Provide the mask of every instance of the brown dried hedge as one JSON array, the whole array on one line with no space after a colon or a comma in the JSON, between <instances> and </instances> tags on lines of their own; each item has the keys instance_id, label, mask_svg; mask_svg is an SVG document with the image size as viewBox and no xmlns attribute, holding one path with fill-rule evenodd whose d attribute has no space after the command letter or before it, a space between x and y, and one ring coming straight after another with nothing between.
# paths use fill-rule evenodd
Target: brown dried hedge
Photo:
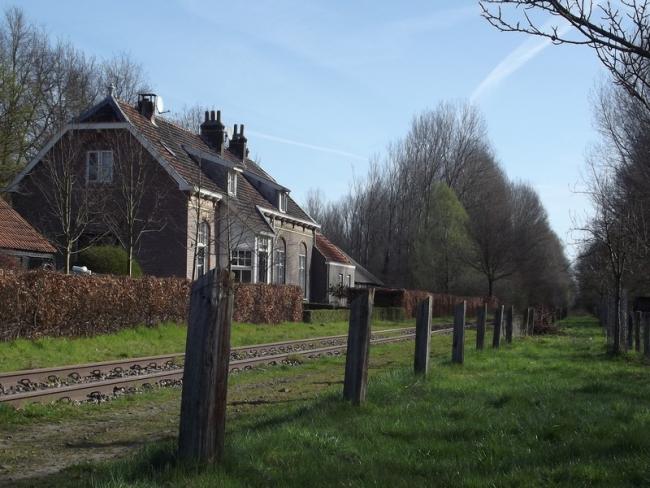
<instances>
[{"instance_id":1,"label":"brown dried hedge","mask_svg":"<svg viewBox=\"0 0 650 488\"><path fill-rule=\"evenodd\" d=\"M421 290L393 289L380 288L375 290L375 306L386 307L404 307L407 317L411 318L415 317L417 303L429 296L433 296L433 316L436 317L453 315L453 307L457 304L464 300L467 302L467 316L475 316L477 309L481 307L484 303L488 303L488 308L493 308L497 306L498 300L495 298L458 296L446 294L432 293Z\"/></svg>"},{"instance_id":2,"label":"brown dried hedge","mask_svg":"<svg viewBox=\"0 0 650 488\"><path fill-rule=\"evenodd\" d=\"M140 325L153 325L166 321L185 323L187 315L190 283L186 279L145 277L136 279L114 276L68 276L58 273L39 270L21 273L0 270L0 340L12 340L18 338L34 339L45 336L57 336L74 337L108 333ZM234 320L262 323L302 320L302 296L299 286L255 285L236 285Z\"/></svg>"},{"instance_id":3,"label":"brown dried hedge","mask_svg":"<svg viewBox=\"0 0 650 488\"><path fill-rule=\"evenodd\" d=\"M233 320L237 322L262 323L278 323L286 321L297 322L302 321L303 307L303 294L300 287L291 285L245 284L237 284L235 288L235 302Z\"/></svg>"}]
</instances>

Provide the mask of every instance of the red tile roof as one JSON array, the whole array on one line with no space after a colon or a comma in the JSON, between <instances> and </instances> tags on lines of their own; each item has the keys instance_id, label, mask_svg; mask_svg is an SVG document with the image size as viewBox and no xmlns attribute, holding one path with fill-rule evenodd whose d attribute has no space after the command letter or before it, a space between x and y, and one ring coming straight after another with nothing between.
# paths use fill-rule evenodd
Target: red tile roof
<instances>
[{"instance_id":1,"label":"red tile roof","mask_svg":"<svg viewBox=\"0 0 650 488\"><path fill-rule=\"evenodd\" d=\"M57 250L6 202L0 198L0 248L5 249L46 253L55 253Z\"/></svg>"},{"instance_id":2,"label":"red tile roof","mask_svg":"<svg viewBox=\"0 0 650 488\"><path fill-rule=\"evenodd\" d=\"M345 264L352 264L346 254L322 234L318 233L316 235L315 243L316 247L321 254L329 261Z\"/></svg>"}]
</instances>

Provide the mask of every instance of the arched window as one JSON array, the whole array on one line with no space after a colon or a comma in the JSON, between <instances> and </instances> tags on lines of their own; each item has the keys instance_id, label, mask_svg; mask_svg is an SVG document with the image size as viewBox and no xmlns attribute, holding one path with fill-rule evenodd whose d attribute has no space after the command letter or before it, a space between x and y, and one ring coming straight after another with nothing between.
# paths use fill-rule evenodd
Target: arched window
<instances>
[{"instance_id":1,"label":"arched window","mask_svg":"<svg viewBox=\"0 0 650 488\"><path fill-rule=\"evenodd\" d=\"M274 252L274 284L286 284L286 277L285 273L286 267L286 243L283 238L279 238L276 243L276 246Z\"/></svg>"},{"instance_id":2,"label":"arched window","mask_svg":"<svg viewBox=\"0 0 650 488\"><path fill-rule=\"evenodd\" d=\"M305 243L301 243L299 252L298 261L299 284L303 291L303 297L307 299L307 248Z\"/></svg>"},{"instance_id":3,"label":"arched window","mask_svg":"<svg viewBox=\"0 0 650 488\"><path fill-rule=\"evenodd\" d=\"M206 273L208 266L207 258L210 232L209 225L207 222L203 221L199 225L196 247L196 276L199 277Z\"/></svg>"}]
</instances>

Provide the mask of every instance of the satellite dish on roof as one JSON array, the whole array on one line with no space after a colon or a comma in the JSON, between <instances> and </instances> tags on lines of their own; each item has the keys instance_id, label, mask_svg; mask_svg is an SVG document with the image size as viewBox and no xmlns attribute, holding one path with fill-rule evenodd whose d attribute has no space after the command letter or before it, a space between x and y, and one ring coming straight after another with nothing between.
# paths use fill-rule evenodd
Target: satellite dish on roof
<instances>
[{"instance_id":1,"label":"satellite dish on roof","mask_svg":"<svg viewBox=\"0 0 650 488\"><path fill-rule=\"evenodd\" d=\"M163 113L164 109L164 105L163 98L159 95L158 94L155 98L155 107L157 112L159 113Z\"/></svg>"}]
</instances>

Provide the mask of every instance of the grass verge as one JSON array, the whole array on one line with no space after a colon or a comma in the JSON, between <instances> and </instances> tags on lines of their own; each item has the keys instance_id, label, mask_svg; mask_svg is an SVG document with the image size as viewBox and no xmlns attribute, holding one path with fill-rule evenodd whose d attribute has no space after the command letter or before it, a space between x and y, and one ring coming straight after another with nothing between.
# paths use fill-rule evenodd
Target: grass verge
<instances>
[{"instance_id":1,"label":"grass verge","mask_svg":"<svg viewBox=\"0 0 650 488\"><path fill-rule=\"evenodd\" d=\"M109 360L114 359L184 352L187 329L184 325L167 323L154 327L138 327L121 331L117 333L85 338L44 338L36 340L18 340L0 343L0 371L11 371ZM348 322L316 324L286 322L275 325L239 323L233 324L232 339L233 347L247 345L323 336L347 334ZM377 322L375 330L413 326L413 320L404 322ZM444 317L435 319L435 323L451 323L451 318Z\"/></svg>"},{"instance_id":2,"label":"grass verge","mask_svg":"<svg viewBox=\"0 0 650 488\"><path fill-rule=\"evenodd\" d=\"M432 373L426 380L414 378L410 370L412 343L375 348L371 355L376 363L383 354L382 370L372 369L367 405L356 409L340 399L340 384L298 401L278 401L231 412L225 462L221 465L201 468L179 464L174 457L175 439L145 447L135 456L119 462L86 464L67 470L64 476L80 485L101 487L206 486L641 486L650 483L650 388L647 365L636 355L611 358L605 355L602 335L592 319L578 318L565 321L561 335L525 339L497 350L472 351L473 334L468 334L466 361L462 367L449 362L449 337L434 337ZM342 358L314 362L307 366L309 375L300 368L292 369L307 385L315 376L341 380ZM298 397L306 393L298 387Z\"/></svg>"}]
</instances>

